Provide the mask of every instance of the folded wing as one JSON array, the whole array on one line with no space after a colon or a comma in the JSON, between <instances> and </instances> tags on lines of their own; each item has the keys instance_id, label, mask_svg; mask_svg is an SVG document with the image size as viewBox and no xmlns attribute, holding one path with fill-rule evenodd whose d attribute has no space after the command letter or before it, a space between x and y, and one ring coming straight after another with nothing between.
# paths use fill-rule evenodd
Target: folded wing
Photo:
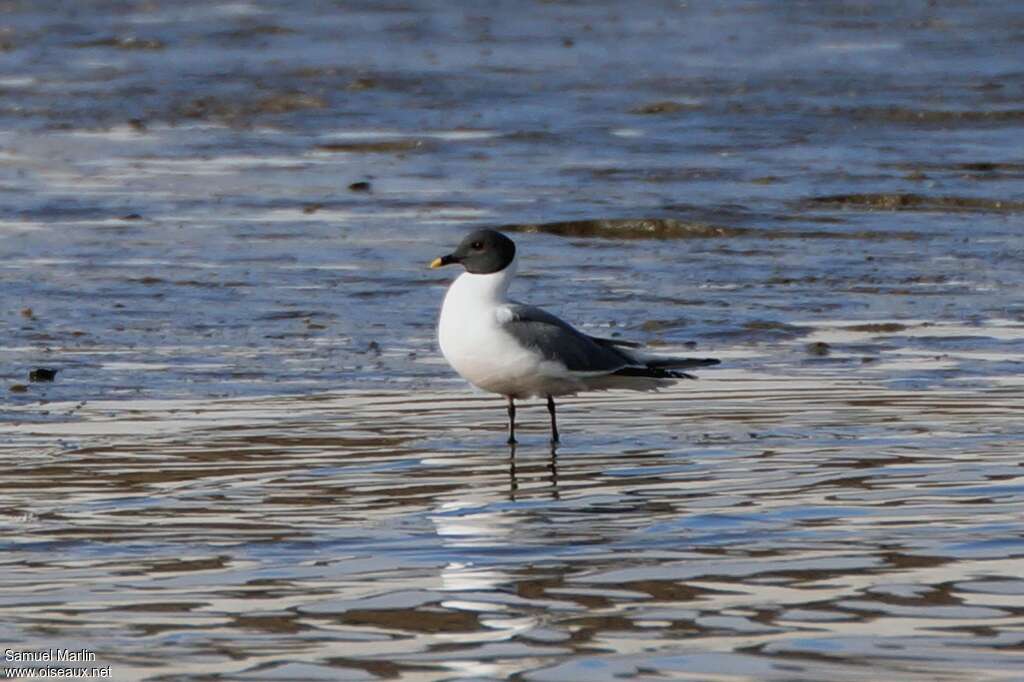
<instances>
[{"instance_id":1,"label":"folded wing","mask_svg":"<svg viewBox=\"0 0 1024 682\"><path fill-rule=\"evenodd\" d=\"M695 378L678 370L719 364L720 360L709 358L681 358L647 355L635 350L641 346L632 342L588 336L559 318L538 307L515 303L507 305L507 317L502 325L519 343L542 354L545 359L561 363L573 373L656 379Z\"/></svg>"}]
</instances>

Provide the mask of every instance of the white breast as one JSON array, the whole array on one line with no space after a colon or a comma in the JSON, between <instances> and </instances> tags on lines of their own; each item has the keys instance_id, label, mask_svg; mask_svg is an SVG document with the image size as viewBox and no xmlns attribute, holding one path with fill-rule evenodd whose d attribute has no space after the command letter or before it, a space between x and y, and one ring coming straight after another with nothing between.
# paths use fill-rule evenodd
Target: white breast
<instances>
[{"instance_id":1,"label":"white breast","mask_svg":"<svg viewBox=\"0 0 1024 682\"><path fill-rule=\"evenodd\" d=\"M445 296L438 329L439 344L446 360L463 378L480 388L491 392L518 397L563 393L562 386L551 385L554 380L564 381L566 372L559 364L544 361L540 355L522 346L501 327L508 315L506 292L515 271L516 261L504 270L488 275L464 273L455 280Z\"/></svg>"}]
</instances>

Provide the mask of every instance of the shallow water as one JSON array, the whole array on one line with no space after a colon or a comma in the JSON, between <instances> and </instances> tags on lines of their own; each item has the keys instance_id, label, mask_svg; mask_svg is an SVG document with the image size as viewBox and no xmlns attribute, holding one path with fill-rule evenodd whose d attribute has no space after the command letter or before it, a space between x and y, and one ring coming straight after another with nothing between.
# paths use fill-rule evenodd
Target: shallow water
<instances>
[{"instance_id":1,"label":"shallow water","mask_svg":"<svg viewBox=\"0 0 1024 682\"><path fill-rule=\"evenodd\" d=\"M1021 467L1024 341L1021 51L1024 23L1009 4L877 7L833 3L476 5L150 2L46 10L24 2L5 7L0 108L0 281L4 323L0 329L0 459L8 483L0 497L0 640L13 649L87 648L120 679L694 679L851 680L1020 679L1024 646L1024 472ZM721 357L699 380L659 394L578 396L560 408L564 446L549 451L542 405L522 409L522 445L509 456L501 400L471 392L442 363L432 336L448 273L424 267L477 224L514 230L523 258L515 293L598 333L645 341L657 350ZM28 382L34 367L59 369L55 383Z\"/></svg>"}]
</instances>

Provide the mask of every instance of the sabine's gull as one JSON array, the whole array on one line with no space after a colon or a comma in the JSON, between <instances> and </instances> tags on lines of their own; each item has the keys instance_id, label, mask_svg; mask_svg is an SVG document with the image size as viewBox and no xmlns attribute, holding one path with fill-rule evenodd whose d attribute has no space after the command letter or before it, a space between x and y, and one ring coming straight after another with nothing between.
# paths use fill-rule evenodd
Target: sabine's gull
<instances>
[{"instance_id":1,"label":"sabine's gull","mask_svg":"<svg viewBox=\"0 0 1024 682\"><path fill-rule=\"evenodd\" d=\"M517 268L516 246L510 238L493 229L479 229L467 235L453 252L433 260L431 268L460 263L466 270L448 288L442 308L438 328L439 345L446 360L459 375L479 388L505 396L508 402L509 444L515 444L515 399L546 396L551 425L551 443L559 442L554 396L573 395L581 391L616 389L652 390L692 376L679 370L718 364L718 359L651 356L638 350L639 344L587 335L559 318L539 308L510 300L506 294Z\"/></svg>"}]
</instances>

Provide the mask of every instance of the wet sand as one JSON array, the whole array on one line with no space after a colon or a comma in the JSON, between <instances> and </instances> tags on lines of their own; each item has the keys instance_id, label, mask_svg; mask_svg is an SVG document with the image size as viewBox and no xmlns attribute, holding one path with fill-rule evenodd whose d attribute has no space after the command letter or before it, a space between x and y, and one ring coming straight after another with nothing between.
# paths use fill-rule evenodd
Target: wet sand
<instances>
[{"instance_id":1,"label":"wet sand","mask_svg":"<svg viewBox=\"0 0 1024 682\"><path fill-rule=\"evenodd\" d=\"M41 637L94 650L126 679L201 673L235 679L307 679L370 676L570 679L597 674L602 680L649 671L695 679L1013 679L1019 671L1021 536L1018 389L898 391L864 382L782 380L725 370L691 388L638 397L615 395L569 401L563 409L564 445L553 456L546 441L542 405L523 410L522 443L512 458L504 445L501 401L453 391L426 394L344 391L308 396L210 401L99 401L76 411L80 421L12 428L21 446L19 464L9 468L2 610L9 636L26 647Z\"/></svg>"},{"instance_id":2,"label":"wet sand","mask_svg":"<svg viewBox=\"0 0 1024 682\"><path fill-rule=\"evenodd\" d=\"M87 649L120 680L446 679L1019 680L1024 629L1024 476L1022 247L1020 21L1009 5L851 6L845 3L709 5L536 2L481 8L460 4L95 3L64 13L19 3L6 8L0 42L9 75L0 77L0 189L10 210L0 217L0 460L7 482L0 500L0 636L17 650ZM442 363L433 335L448 275L425 267L478 225L501 226L520 244L523 265L513 293L600 335L640 340L656 351L720 357L724 364L664 393L579 396L560 407L563 446L549 450L543 405L521 410L521 446L509 453L501 400L472 392Z\"/></svg>"}]
</instances>

